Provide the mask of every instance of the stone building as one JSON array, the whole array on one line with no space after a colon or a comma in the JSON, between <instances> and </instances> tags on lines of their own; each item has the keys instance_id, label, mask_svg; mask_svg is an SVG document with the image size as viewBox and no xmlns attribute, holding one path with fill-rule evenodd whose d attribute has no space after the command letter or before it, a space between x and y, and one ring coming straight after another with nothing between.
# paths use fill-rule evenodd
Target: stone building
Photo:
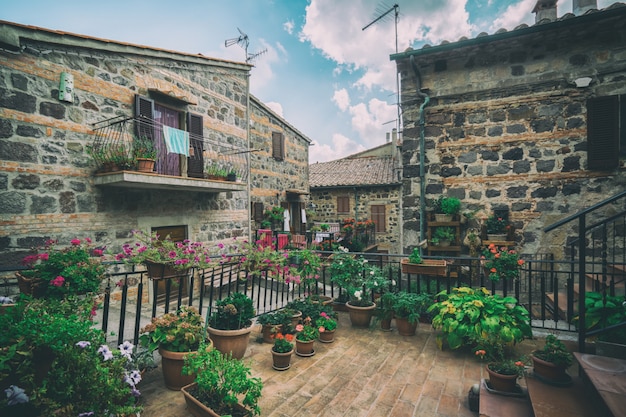
<instances>
[{"instance_id":1,"label":"stone building","mask_svg":"<svg viewBox=\"0 0 626 417\"><path fill-rule=\"evenodd\" d=\"M357 221L372 220L376 225L376 234L377 251L383 253L401 253L401 213L400 202L402 186L398 161L395 143L390 142L380 146L339 160L310 164L310 178L311 200L315 221L322 223L340 223L346 219L351 218Z\"/></svg>"},{"instance_id":2,"label":"stone building","mask_svg":"<svg viewBox=\"0 0 626 417\"><path fill-rule=\"evenodd\" d=\"M237 237L248 237L253 229L251 203L258 201L270 204L266 196L286 195L286 190L306 191L309 140L249 93L250 65L190 54L0 21L0 264L6 267L17 265L27 251L51 238L67 243L74 237L92 237L99 246L115 248L127 240L132 229L154 230L171 233L176 237L208 242ZM145 174L136 170L139 145L146 138L156 150L156 166ZM214 170L234 172L236 181L215 180L208 177ZM103 172L113 159L119 162L115 171ZM277 138L277 148L272 148L272 137Z\"/></svg>"},{"instance_id":3,"label":"stone building","mask_svg":"<svg viewBox=\"0 0 626 417\"><path fill-rule=\"evenodd\" d=\"M525 253L549 252L562 259L568 230L544 234L544 227L623 190L626 183L624 174L626 153L626 6L620 2L599 11L595 1L574 1L574 11L557 18L556 1L538 1L535 7L536 23L531 26L523 25L509 31L502 29L491 35L483 33L472 39L466 38L391 55L400 73L403 116L403 171L404 247L407 251L418 243L424 226L421 222L432 200L443 194L460 198L464 209L475 213L477 218L484 219L494 210L507 210L515 231L516 246Z\"/></svg>"}]
</instances>

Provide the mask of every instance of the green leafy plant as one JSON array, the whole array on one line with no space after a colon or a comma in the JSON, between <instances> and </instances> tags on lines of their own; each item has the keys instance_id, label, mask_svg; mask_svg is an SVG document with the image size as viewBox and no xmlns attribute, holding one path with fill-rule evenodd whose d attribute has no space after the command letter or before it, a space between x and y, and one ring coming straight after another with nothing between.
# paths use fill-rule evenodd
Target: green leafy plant
<instances>
[{"instance_id":1,"label":"green leafy plant","mask_svg":"<svg viewBox=\"0 0 626 417\"><path fill-rule=\"evenodd\" d=\"M509 223L506 219L502 217L498 217L494 215L490 215L487 219L485 223L487 233L494 234L502 234L507 232L509 227Z\"/></svg>"},{"instance_id":2,"label":"green leafy plant","mask_svg":"<svg viewBox=\"0 0 626 417\"><path fill-rule=\"evenodd\" d=\"M134 230L133 235L137 240L133 243L124 244L122 248L122 252L115 254L115 259L130 264L144 264L147 262L151 262L159 264L168 264L175 268L182 269L193 267L206 268L214 263L211 258L210 250L200 242L194 242L187 240L178 242L171 239L169 235L164 237L157 235L156 232L149 233L139 230Z\"/></svg>"},{"instance_id":3,"label":"green leafy plant","mask_svg":"<svg viewBox=\"0 0 626 417\"><path fill-rule=\"evenodd\" d=\"M491 243L487 248L484 249L481 258L483 260L485 269L488 271L490 280L497 282L501 280L511 280L519 277L520 271L520 267L524 264L524 260L519 258L518 254L515 250L509 249L506 247L498 247Z\"/></svg>"},{"instance_id":4,"label":"green leafy plant","mask_svg":"<svg viewBox=\"0 0 626 417\"><path fill-rule=\"evenodd\" d=\"M259 277L265 274L276 279L284 279L286 283L294 282L299 283L300 276L292 275L290 266L286 264L290 253L286 250L277 250L275 243L267 245L265 241L261 239L253 243L245 241L238 251L243 255L239 258L240 268L246 271L249 278Z\"/></svg>"},{"instance_id":5,"label":"green leafy plant","mask_svg":"<svg viewBox=\"0 0 626 417\"><path fill-rule=\"evenodd\" d=\"M37 287L36 291L42 296L60 298L71 295L83 294L98 291L104 276L105 268L101 262L103 250L99 248L92 248L92 242L91 238L81 239L76 238L71 240L70 246L63 248L57 247L58 240L48 240L42 248L37 248L36 253L25 257L22 262L31 269L20 272L24 277L36 280L32 285Z\"/></svg>"},{"instance_id":6,"label":"green leafy plant","mask_svg":"<svg viewBox=\"0 0 626 417\"><path fill-rule=\"evenodd\" d=\"M419 248L414 248L412 252L409 256L409 262L415 264L419 264L423 263L423 260L420 254L420 252Z\"/></svg>"},{"instance_id":7,"label":"green leafy plant","mask_svg":"<svg viewBox=\"0 0 626 417\"><path fill-rule=\"evenodd\" d=\"M558 367L568 368L573 362L573 356L567 349L561 340L559 340L555 335L551 334L547 336L546 335L545 344L542 349L537 350L533 352L534 356L544 361L549 362Z\"/></svg>"},{"instance_id":8,"label":"green leafy plant","mask_svg":"<svg viewBox=\"0 0 626 417\"><path fill-rule=\"evenodd\" d=\"M330 315L325 312L321 312L319 316L315 321L315 325L320 332L331 331L335 330L337 327L337 321Z\"/></svg>"},{"instance_id":9,"label":"green leafy plant","mask_svg":"<svg viewBox=\"0 0 626 417\"><path fill-rule=\"evenodd\" d=\"M440 197L437 204L437 212L442 214L455 215L459 213L461 208L461 202L459 198L453 197Z\"/></svg>"},{"instance_id":10,"label":"green leafy plant","mask_svg":"<svg viewBox=\"0 0 626 417\"><path fill-rule=\"evenodd\" d=\"M242 361L234 359L229 355L223 355L218 350L202 345L197 352L186 356L183 372L188 375L196 374L195 383L197 384L195 388L190 389L190 394L213 410L217 415L231 415L236 404L241 400L242 405L249 409L253 415L260 415L261 410L258 404L262 392L263 384L260 378L252 377L250 368Z\"/></svg>"},{"instance_id":11,"label":"green leafy plant","mask_svg":"<svg viewBox=\"0 0 626 417\"><path fill-rule=\"evenodd\" d=\"M286 304L285 309L291 312L298 311L302 313L302 317L317 317L324 313L330 316L334 317L334 312L331 306L315 302L308 297L305 299L299 299L293 300Z\"/></svg>"},{"instance_id":12,"label":"green leafy plant","mask_svg":"<svg viewBox=\"0 0 626 417\"><path fill-rule=\"evenodd\" d=\"M156 159L157 155L157 151L152 140L147 137L143 136L140 138L135 138L133 142L133 155L135 159L139 158L148 159Z\"/></svg>"},{"instance_id":13,"label":"green leafy plant","mask_svg":"<svg viewBox=\"0 0 626 417\"><path fill-rule=\"evenodd\" d=\"M296 265L292 264L290 268L290 277L297 277L296 281L306 285L309 289L310 292L317 288L318 281L320 277L320 273L322 265L322 260L319 254L309 249L302 249L300 250L295 250L289 251L289 256L290 260L294 256L298 258L299 264Z\"/></svg>"},{"instance_id":14,"label":"green leafy plant","mask_svg":"<svg viewBox=\"0 0 626 417\"><path fill-rule=\"evenodd\" d=\"M315 326L310 317L307 317L303 319L302 323L296 326L296 338L297 340L306 342L314 340L319 337L319 329Z\"/></svg>"},{"instance_id":15,"label":"green leafy plant","mask_svg":"<svg viewBox=\"0 0 626 417\"><path fill-rule=\"evenodd\" d=\"M346 290L350 298L350 304L361 306L368 306L373 304L372 292L378 292L382 293L388 289L391 283L384 275L379 267L370 264L365 258L349 253L346 248L340 248L340 250L332 254L332 262L329 269L331 276L331 281Z\"/></svg>"},{"instance_id":16,"label":"green leafy plant","mask_svg":"<svg viewBox=\"0 0 626 417\"><path fill-rule=\"evenodd\" d=\"M216 302L215 309L210 315L208 319L209 326L216 329L223 330L236 330L245 328L250 326L255 315L255 312L252 300L243 293L232 293L231 295Z\"/></svg>"},{"instance_id":17,"label":"green leafy plant","mask_svg":"<svg viewBox=\"0 0 626 417\"><path fill-rule=\"evenodd\" d=\"M452 241L455 239L455 230L451 227L437 227L435 230L434 234L434 238L438 240L439 242L443 240Z\"/></svg>"},{"instance_id":18,"label":"green leafy plant","mask_svg":"<svg viewBox=\"0 0 626 417\"><path fill-rule=\"evenodd\" d=\"M499 374L506 375L515 375L518 377L522 377L525 373L525 361L521 359L505 359L503 356L495 358L488 358L490 361L487 366L494 372ZM479 356L482 360L487 354L486 350L480 349L475 352L476 356Z\"/></svg>"},{"instance_id":19,"label":"green leafy plant","mask_svg":"<svg viewBox=\"0 0 626 417\"><path fill-rule=\"evenodd\" d=\"M284 207L278 206L274 206L270 208L265 210L264 215L267 220L275 222L279 222L284 220Z\"/></svg>"},{"instance_id":20,"label":"green leafy plant","mask_svg":"<svg viewBox=\"0 0 626 417\"><path fill-rule=\"evenodd\" d=\"M330 225L325 223L321 223L319 227L320 227L320 230L326 232L330 230Z\"/></svg>"},{"instance_id":21,"label":"green leafy plant","mask_svg":"<svg viewBox=\"0 0 626 417\"><path fill-rule=\"evenodd\" d=\"M402 291L393 294L391 309L395 317L406 319L411 323L416 323L419 319L422 312L422 298L420 294Z\"/></svg>"},{"instance_id":22,"label":"green leafy plant","mask_svg":"<svg viewBox=\"0 0 626 417\"><path fill-rule=\"evenodd\" d=\"M468 346L472 348L480 347L487 350L490 356L494 356L497 349L503 349L505 345L514 344L532 336L529 314L525 308L518 304L514 297L503 297L497 294L491 295L489 291L484 288L477 290L466 287L453 288L449 295L445 290L436 295L439 301L435 303L428 309L428 313L433 313L432 324L435 329L441 329L442 333L437 337L440 344L444 342L452 349L457 349L462 346Z\"/></svg>"},{"instance_id":23,"label":"green leafy plant","mask_svg":"<svg viewBox=\"0 0 626 417\"><path fill-rule=\"evenodd\" d=\"M167 313L159 317L152 318L151 322L140 330L140 343L151 352L159 348L163 348L170 351L177 352L187 352L197 350L199 345L206 339L206 334L204 326L203 319L196 308L191 306L181 306L175 313Z\"/></svg>"},{"instance_id":24,"label":"green leafy plant","mask_svg":"<svg viewBox=\"0 0 626 417\"><path fill-rule=\"evenodd\" d=\"M598 292L586 292L585 299L585 312L586 310L585 323L588 331L596 330L619 324L626 321L626 301L624 296L618 296L604 295ZM598 340L614 343L626 344L626 327L622 326L613 330L599 334ZM578 323L578 316L574 318L574 323Z\"/></svg>"},{"instance_id":25,"label":"green leafy plant","mask_svg":"<svg viewBox=\"0 0 626 417\"><path fill-rule=\"evenodd\" d=\"M274 339L274 344L272 350L277 353L285 353L289 352L293 349L293 345L294 335L290 333L285 334L278 332L272 336Z\"/></svg>"}]
</instances>

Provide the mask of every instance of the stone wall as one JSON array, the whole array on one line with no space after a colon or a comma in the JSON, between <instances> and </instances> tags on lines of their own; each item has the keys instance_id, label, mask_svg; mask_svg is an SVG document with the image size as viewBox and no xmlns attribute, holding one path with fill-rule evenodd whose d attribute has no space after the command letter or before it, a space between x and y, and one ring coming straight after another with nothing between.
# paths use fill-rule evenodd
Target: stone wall
<instances>
[{"instance_id":1,"label":"stone wall","mask_svg":"<svg viewBox=\"0 0 626 417\"><path fill-rule=\"evenodd\" d=\"M69 243L70 238L91 236L98 245L114 249L127 240L132 229L165 226L187 226L189 239L211 241L237 236L247 236L249 228L249 200L246 192L203 193L199 192L95 187L93 179L95 166L86 149L94 138L93 123L121 115L133 116L134 94L149 95L152 90L187 103L188 111L203 115L204 137L247 147L248 66L195 56L59 34L52 32L27 30L21 27L3 24L3 34L17 31L23 49L15 51L0 50L0 261L3 266L18 264L25 252L49 238L59 239L60 243ZM59 75L67 71L74 76L73 102L58 101Z\"/></svg>"},{"instance_id":2,"label":"stone wall","mask_svg":"<svg viewBox=\"0 0 626 417\"><path fill-rule=\"evenodd\" d=\"M507 208L516 230L515 238L518 249L525 253L554 253L557 259L564 257L564 246L576 225L572 224L550 233L544 233L543 228L623 190L626 183L623 167L609 172L587 170L586 100L593 97L626 93L626 27L621 18L576 26L555 25L552 31L548 25L541 31L520 31L519 36L483 38L435 50L408 51L397 62L402 75L402 87L404 127L403 135L404 195L404 246L407 251L419 242L420 194L420 142L419 107L424 101L416 92L417 87L431 98L425 112L425 196L429 202L442 194L460 197L464 210L473 211L479 219L485 219L495 209ZM576 88L572 80L589 75L593 80L588 88ZM411 64L409 55L413 53L421 82Z\"/></svg>"},{"instance_id":3,"label":"stone wall","mask_svg":"<svg viewBox=\"0 0 626 417\"><path fill-rule=\"evenodd\" d=\"M369 187L359 186L357 196L352 188L332 189L316 189L311 196L311 202L315 205L314 222L341 222L347 218L354 218L360 221L371 218L371 205L385 205L386 223L386 233L375 233L379 251L385 251L389 253L401 253L401 245L400 232L401 222L398 204L401 192L400 187L387 186L383 187ZM337 214L337 200L338 196L347 196L351 198L350 204L351 214Z\"/></svg>"}]
</instances>

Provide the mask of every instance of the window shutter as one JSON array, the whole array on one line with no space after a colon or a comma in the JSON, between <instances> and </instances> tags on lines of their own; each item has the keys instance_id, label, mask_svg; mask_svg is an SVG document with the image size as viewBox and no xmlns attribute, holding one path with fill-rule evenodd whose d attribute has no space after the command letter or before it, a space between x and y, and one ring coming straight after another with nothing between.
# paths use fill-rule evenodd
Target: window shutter
<instances>
[{"instance_id":1,"label":"window shutter","mask_svg":"<svg viewBox=\"0 0 626 417\"><path fill-rule=\"evenodd\" d=\"M386 220L385 205L371 205L371 211L372 221L376 224L375 232L386 232Z\"/></svg>"},{"instance_id":2,"label":"window shutter","mask_svg":"<svg viewBox=\"0 0 626 417\"><path fill-rule=\"evenodd\" d=\"M154 101L148 98L139 95L135 95L135 132L137 137L140 138L145 137L154 141Z\"/></svg>"},{"instance_id":3,"label":"window shutter","mask_svg":"<svg viewBox=\"0 0 626 417\"><path fill-rule=\"evenodd\" d=\"M253 202L252 212L253 214L253 218L255 222L260 223L264 220L264 216L263 203L261 202Z\"/></svg>"},{"instance_id":4,"label":"window shutter","mask_svg":"<svg viewBox=\"0 0 626 417\"><path fill-rule=\"evenodd\" d=\"M608 96L589 99L587 102L587 145L588 157L587 168L590 170L599 170L603 171L610 170L617 168L619 161L619 96Z\"/></svg>"},{"instance_id":5,"label":"window shutter","mask_svg":"<svg viewBox=\"0 0 626 417\"><path fill-rule=\"evenodd\" d=\"M272 154L275 159L280 160L284 160L284 135L280 132L272 132Z\"/></svg>"},{"instance_id":6,"label":"window shutter","mask_svg":"<svg viewBox=\"0 0 626 417\"><path fill-rule=\"evenodd\" d=\"M203 135L203 116L191 113L187 113L187 128L190 134L190 146L194 153L188 157L188 176L195 178L203 178L204 174L203 173L204 164L203 157L204 146Z\"/></svg>"},{"instance_id":7,"label":"window shutter","mask_svg":"<svg viewBox=\"0 0 626 417\"><path fill-rule=\"evenodd\" d=\"M350 202L349 197L342 196L338 196L340 197L337 197L337 213L349 213L350 211Z\"/></svg>"}]
</instances>

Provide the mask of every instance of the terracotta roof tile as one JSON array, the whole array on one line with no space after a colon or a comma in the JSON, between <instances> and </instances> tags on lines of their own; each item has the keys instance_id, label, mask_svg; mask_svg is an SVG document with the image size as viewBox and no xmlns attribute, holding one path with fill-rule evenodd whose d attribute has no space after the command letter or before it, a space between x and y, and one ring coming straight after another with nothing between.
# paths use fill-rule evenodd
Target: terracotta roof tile
<instances>
[{"instance_id":1,"label":"terracotta roof tile","mask_svg":"<svg viewBox=\"0 0 626 417\"><path fill-rule=\"evenodd\" d=\"M397 184L398 182L394 177L394 162L392 158L388 157L370 157L366 158L346 158L328 162L310 164L309 169L309 182L311 188L320 187L347 186L382 185Z\"/></svg>"}]
</instances>

